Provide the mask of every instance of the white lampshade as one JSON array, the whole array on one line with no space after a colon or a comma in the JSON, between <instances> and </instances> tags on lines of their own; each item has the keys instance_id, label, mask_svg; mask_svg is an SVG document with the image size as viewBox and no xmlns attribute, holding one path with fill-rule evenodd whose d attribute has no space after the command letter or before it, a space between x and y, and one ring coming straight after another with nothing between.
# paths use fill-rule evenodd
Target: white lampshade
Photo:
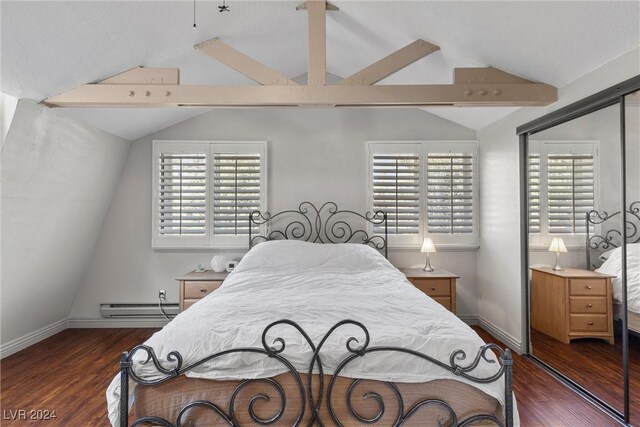
<instances>
[{"instance_id":1,"label":"white lampshade","mask_svg":"<svg viewBox=\"0 0 640 427\"><path fill-rule=\"evenodd\" d=\"M566 253L567 251L566 247L562 238L553 238L553 239L549 248L549 252L555 252Z\"/></svg>"},{"instance_id":2,"label":"white lampshade","mask_svg":"<svg viewBox=\"0 0 640 427\"><path fill-rule=\"evenodd\" d=\"M431 238L425 238L422 245L421 252L426 253L435 253L436 249L434 244Z\"/></svg>"}]
</instances>

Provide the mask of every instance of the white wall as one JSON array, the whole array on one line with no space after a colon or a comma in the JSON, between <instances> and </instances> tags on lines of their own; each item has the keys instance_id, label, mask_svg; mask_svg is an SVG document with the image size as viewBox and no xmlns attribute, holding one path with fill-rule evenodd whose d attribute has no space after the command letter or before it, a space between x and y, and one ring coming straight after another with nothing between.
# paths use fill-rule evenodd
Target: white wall
<instances>
[{"instance_id":1,"label":"white wall","mask_svg":"<svg viewBox=\"0 0 640 427\"><path fill-rule=\"evenodd\" d=\"M3 345L68 317L85 268L92 254L129 148L130 142L79 123L43 106L20 100L2 151L1 189L2 197L1 220L2 231L1 254L2 265L1 280L1 341Z\"/></svg>"},{"instance_id":2,"label":"white wall","mask_svg":"<svg viewBox=\"0 0 640 427\"><path fill-rule=\"evenodd\" d=\"M155 302L159 289L167 289L169 301L178 301L178 291L174 278L196 267L198 263L209 263L212 251L155 251L151 249L151 195L152 139L234 140L268 140L268 208L272 211L294 208L302 201L307 200L318 203L333 200L341 207L361 211L367 210L367 140L436 140L475 139L475 132L417 109L293 109L253 109L215 110L136 141L132 147L95 251L73 308L72 316L77 319L99 319L99 304L106 302ZM434 258L434 265L459 273L458 312L463 315L477 314L476 275L476 252L438 252ZM425 258L418 252L393 251L389 257L397 266L422 266Z\"/></svg>"},{"instance_id":3,"label":"white wall","mask_svg":"<svg viewBox=\"0 0 640 427\"><path fill-rule=\"evenodd\" d=\"M520 343L523 336L522 284L520 278L521 271L520 236L518 141L515 128L524 123L632 77L640 73L640 47L564 86L559 91L559 101L551 106L543 108L524 108L479 131L481 196L480 201L480 223L481 237L478 255L478 271L479 315L488 324L500 329L512 338L512 342Z\"/></svg>"}]
</instances>

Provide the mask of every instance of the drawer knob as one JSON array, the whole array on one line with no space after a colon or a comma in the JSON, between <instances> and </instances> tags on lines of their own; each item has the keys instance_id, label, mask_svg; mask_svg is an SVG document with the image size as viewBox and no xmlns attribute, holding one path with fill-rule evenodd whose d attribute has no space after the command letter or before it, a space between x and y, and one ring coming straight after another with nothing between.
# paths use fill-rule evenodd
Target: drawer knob
<instances>
[{"instance_id":1,"label":"drawer knob","mask_svg":"<svg viewBox=\"0 0 640 427\"><path fill-rule=\"evenodd\" d=\"M432 291L436 291L434 290L437 288L433 287L431 289Z\"/></svg>"},{"instance_id":2,"label":"drawer knob","mask_svg":"<svg viewBox=\"0 0 640 427\"><path fill-rule=\"evenodd\" d=\"M588 322L589 327L590 326L593 326L594 324L594 322Z\"/></svg>"},{"instance_id":3,"label":"drawer knob","mask_svg":"<svg viewBox=\"0 0 640 427\"><path fill-rule=\"evenodd\" d=\"M590 290L591 288L592 290L592 286L588 285L587 284L586 289Z\"/></svg>"},{"instance_id":4,"label":"drawer knob","mask_svg":"<svg viewBox=\"0 0 640 427\"><path fill-rule=\"evenodd\" d=\"M589 308L592 308L592 304L587 304L588 309Z\"/></svg>"},{"instance_id":5,"label":"drawer knob","mask_svg":"<svg viewBox=\"0 0 640 427\"><path fill-rule=\"evenodd\" d=\"M207 291L207 290L203 288L199 290L201 291L199 292L206 293Z\"/></svg>"}]
</instances>

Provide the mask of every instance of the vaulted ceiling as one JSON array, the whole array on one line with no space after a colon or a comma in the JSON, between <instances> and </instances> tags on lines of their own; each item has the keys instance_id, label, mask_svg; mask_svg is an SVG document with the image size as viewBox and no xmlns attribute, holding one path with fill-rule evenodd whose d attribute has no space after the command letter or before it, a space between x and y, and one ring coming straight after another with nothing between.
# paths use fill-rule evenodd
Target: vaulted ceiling
<instances>
[{"instance_id":1,"label":"vaulted ceiling","mask_svg":"<svg viewBox=\"0 0 640 427\"><path fill-rule=\"evenodd\" d=\"M192 31L193 1L85 1L1 2L1 55L2 91L14 96L38 101L80 85L97 81L137 66L180 68L182 84L255 84L250 80L193 49L198 42L216 37L287 76L294 77L307 72L307 14L294 10L299 1L251 1L229 0L231 13L217 13L218 0L198 0L197 5L197 31ZM334 1L341 10L327 13L327 71L338 76L347 76L420 37L439 46L440 50L384 80L380 84L451 83L453 67L493 66L528 79L560 87L640 45L640 1L583 2L531 1L490 2L416 1ZM88 109L66 108L59 111L122 137L135 139L204 112L205 108L181 109ZM512 112L516 108L470 108L434 107L425 110L473 129L479 129Z\"/></svg>"}]
</instances>

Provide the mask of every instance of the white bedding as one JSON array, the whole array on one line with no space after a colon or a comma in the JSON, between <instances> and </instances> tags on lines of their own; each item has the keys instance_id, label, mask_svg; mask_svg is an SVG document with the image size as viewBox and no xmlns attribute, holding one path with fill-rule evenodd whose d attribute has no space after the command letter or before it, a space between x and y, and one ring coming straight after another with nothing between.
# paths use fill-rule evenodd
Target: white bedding
<instances>
[{"instance_id":1,"label":"white bedding","mask_svg":"<svg viewBox=\"0 0 640 427\"><path fill-rule=\"evenodd\" d=\"M273 241L259 244L248 253L219 289L180 314L145 343L154 348L161 361L165 361L168 353L175 350L182 354L185 365L222 350L241 347L262 347L260 339L265 326L276 320L290 319L301 325L315 343L338 321L348 319L361 321L371 333L371 346L398 346L417 350L447 363L452 352L460 348L468 354L463 364L470 363L484 342L471 328L408 282L405 276L376 251L366 245L346 244L315 244L293 241ZM504 403L504 380L488 384L478 384L466 381L434 365L411 356L397 353L376 353L357 360L342 371L341 376L401 382L425 382L436 379L453 379L466 382ZM192 377L223 380L270 377L287 371L279 362L260 355L244 354L230 358L216 359L185 375ZM269 338L269 343L277 336L284 338L287 344L284 356L301 372L307 372L312 353L301 336L288 326L280 326ZM321 352L325 373L332 373L332 368L347 355L345 345L348 338L364 336L356 327L348 326L336 330ZM116 375L107 391L109 418L113 425L117 425L118 417L119 379ZM498 364L489 365L483 362L472 374L482 377L489 376L498 369ZM146 376L155 374L151 366L141 365L139 360L134 362L136 371Z\"/></svg>"},{"instance_id":2,"label":"white bedding","mask_svg":"<svg viewBox=\"0 0 640 427\"><path fill-rule=\"evenodd\" d=\"M640 243L636 244L627 244L627 310L640 314ZM622 302L622 286L621 279L622 263L621 248L617 248L602 255L606 258L605 262L595 271L617 277L612 280L613 294L614 299L618 302Z\"/></svg>"}]
</instances>

